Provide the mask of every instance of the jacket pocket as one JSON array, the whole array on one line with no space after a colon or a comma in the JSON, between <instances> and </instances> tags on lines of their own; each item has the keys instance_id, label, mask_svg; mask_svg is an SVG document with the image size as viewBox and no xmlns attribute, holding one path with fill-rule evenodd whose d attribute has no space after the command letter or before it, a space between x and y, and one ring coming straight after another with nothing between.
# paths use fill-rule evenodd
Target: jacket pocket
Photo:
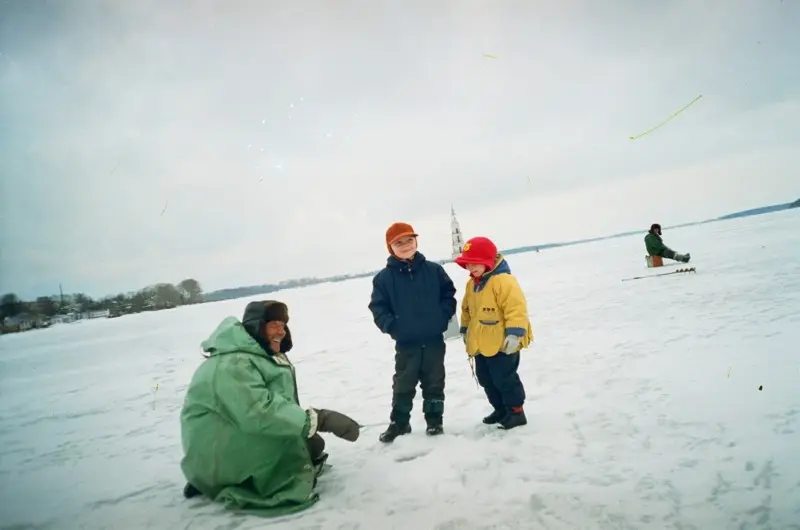
<instances>
[{"instance_id":1,"label":"jacket pocket","mask_svg":"<svg viewBox=\"0 0 800 530\"><path fill-rule=\"evenodd\" d=\"M443 310L439 312L442 323L441 327L442 333L446 332L447 329L449 325L450 321L446 316L445 310L444 312Z\"/></svg>"},{"instance_id":2,"label":"jacket pocket","mask_svg":"<svg viewBox=\"0 0 800 530\"><path fill-rule=\"evenodd\" d=\"M400 325L399 317L395 315L393 320L388 328L388 333L391 338L396 340Z\"/></svg>"},{"instance_id":3,"label":"jacket pocket","mask_svg":"<svg viewBox=\"0 0 800 530\"><path fill-rule=\"evenodd\" d=\"M485 355L493 355L498 352L502 345L504 337L504 326L502 326L500 320L479 319L478 350Z\"/></svg>"}]
</instances>

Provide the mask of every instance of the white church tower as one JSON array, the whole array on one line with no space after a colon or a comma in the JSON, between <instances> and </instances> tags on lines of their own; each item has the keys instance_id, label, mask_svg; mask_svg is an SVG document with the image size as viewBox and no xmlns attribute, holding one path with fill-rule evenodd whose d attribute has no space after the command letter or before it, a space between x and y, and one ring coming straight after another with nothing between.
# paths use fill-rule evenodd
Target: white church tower
<instances>
[{"instance_id":1,"label":"white church tower","mask_svg":"<svg viewBox=\"0 0 800 530\"><path fill-rule=\"evenodd\" d=\"M451 239L452 243L451 252L452 260L460 256L463 250L464 242L463 236L453 207L451 204ZM460 337L459 308L457 307L456 313L449 323L448 327L444 335L445 340L457 337ZM459 298L458 293L455 297Z\"/></svg>"},{"instance_id":2,"label":"white church tower","mask_svg":"<svg viewBox=\"0 0 800 530\"><path fill-rule=\"evenodd\" d=\"M451 228L452 250L451 256L454 259L462 253L464 244L463 236L453 207L451 204Z\"/></svg>"}]
</instances>

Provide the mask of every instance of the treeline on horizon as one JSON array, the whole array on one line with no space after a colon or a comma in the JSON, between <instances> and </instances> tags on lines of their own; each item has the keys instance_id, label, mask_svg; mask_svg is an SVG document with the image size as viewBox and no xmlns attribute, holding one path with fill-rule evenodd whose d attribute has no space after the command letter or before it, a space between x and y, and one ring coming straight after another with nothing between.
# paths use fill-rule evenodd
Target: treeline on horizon
<instances>
[{"instance_id":1,"label":"treeline on horizon","mask_svg":"<svg viewBox=\"0 0 800 530\"><path fill-rule=\"evenodd\" d=\"M0 324L5 318L25 314L41 319L51 318L57 315L80 314L108 310L110 318L135 313L173 308L182 305L219 301L247 297L300 287L367 277L376 274L377 270L365 272L318 278L310 277L286 280L276 283L227 288L205 293L195 279L186 279L177 284L161 283L127 294L120 294L95 300L83 293L60 296L39 297L34 301L22 301L13 293L4 294L0 301ZM712 219L677 225L682 227L753 215L757 215L800 207L800 198L794 202L763 207L732 213ZM503 254L514 254L541 250L630 235L642 232L637 230L600 237L566 242L527 246L505 250ZM441 264L450 263L451 259L435 261Z\"/></svg>"},{"instance_id":2,"label":"treeline on horizon","mask_svg":"<svg viewBox=\"0 0 800 530\"><path fill-rule=\"evenodd\" d=\"M128 314L167 309L190 304L202 303L204 294L201 285L197 280L189 278L183 280L177 284L167 283L158 283L127 294L123 293L98 299L94 299L85 293L77 293L39 297L33 301L22 300L14 293L7 293L0 297L0 322L7 328L19 327L19 324L7 325L7 319L18 319L26 321L22 328L47 327L51 320L60 316L65 317L70 316L76 319L91 318L94 313L108 311L108 317L117 317Z\"/></svg>"},{"instance_id":3,"label":"treeline on horizon","mask_svg":"<svg viewBox=\"0 0 800 530\"><path fill-rule=\"evenodd\" d=\"M204 302L212 302L230 299L240 298L300 287L308 286L323 283L337 282L374 275L377 271L366 272L319 278L315 277L310 277L286 280L273 284L265 284L222 289L211 292L204 295Z\"/></svg>"}]
</instances>

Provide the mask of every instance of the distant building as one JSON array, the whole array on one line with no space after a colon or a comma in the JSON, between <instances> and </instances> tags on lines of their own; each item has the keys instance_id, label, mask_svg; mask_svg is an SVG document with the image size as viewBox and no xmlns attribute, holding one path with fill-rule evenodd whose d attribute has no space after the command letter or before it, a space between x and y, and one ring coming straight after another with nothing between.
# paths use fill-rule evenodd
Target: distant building
<instances>
[{"instance_id":1,"label":"distant building","mask_svg":"<svg viewBox=\"0 0 800 530\"><path fill-rule=\"evenodd\" d=\"M83 312L74 311L66 314L60 314L53 316L50 320L52 324L74 323L82 320L102 318L111 318L111 311L107 309L93 311Z\"/></svg>"},{"instance_id":2,"label":"distant building","mask_svg":"<svg viewBox=\"0 0 800 530\"><path fill-rule=\"evenodd\" d=\"M451 257L454 259L459 256L460 256L463 250L464 242L463 236L453 207L451 204L451 230L452 246Z\"/></svg>"},{"instance_id":3,"label":"distant building","mask_svg":"<svg viewBox=\"0 0 800 530\"><path fill-rule=\"evenodd\" d=\"M40 328L45 328L50 325L50 321L44 317L37 315L26 313L21 313L11 317L6 317L0 324L0 331L3 333L11 333L28 331L28 330Z\"/></svg>"},{"instance_id":4,"label":"distant building","mask_svg":"<svg viewBox=\"0 0 800 530\"><path fill-rule=\"evenodd\" d=\"M101 318L110 318L110 309L104 309L102 310L91 311L86 314L86 318L90 319Z\"/></svg>"},{"instance_id":5,"label":"distant building","mask_svg":"<svg viewBox=\"0 0 800 530\"><path fill-rule=\"evenodd\" d=\"M75 314L73 313L71 314L60 314L54 315L51 319L51 323L55 325L55 324L59 324L73 322L75 319Z\"/></svg>"},{"instance_id":6,"label":"distant building","mask_svg":"<svg viewBox=\"0 0 800 530\"><path fill-rule=\"evenodd\" d=\"M451 255L453 259L461 255L463 250L464 242L463 236L453 207L451 204ZM449 323L444 335L445 340L446 339L454 338L460 336L459 312L457 310L456 313Z\"/></svg>"}]
</instances>

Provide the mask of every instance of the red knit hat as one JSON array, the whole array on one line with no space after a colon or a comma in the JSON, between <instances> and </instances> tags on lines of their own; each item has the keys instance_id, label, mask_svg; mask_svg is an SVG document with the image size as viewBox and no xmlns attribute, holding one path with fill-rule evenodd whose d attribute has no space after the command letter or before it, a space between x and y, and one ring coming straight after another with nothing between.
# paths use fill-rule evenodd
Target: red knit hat
<instances>
[{"instance_id":1,"label":"red knit hat","mask_svg":"<svg viewBox=\"0 0 800 530\"><path fill-rule=\"evenodd\" d=\"M404 237L412 236L414 237L418 237L418 235L410 224L399 222L395 222L386 230L386 244L390 254L394 255L391 246L393 243Z\"/></svg>"},{"instance_id":2,"label":"red knit hat","mask_svg":"<svg viewBox=\"0 0 800 530\"><path fill-rule=\"evenodd\" d=\"M497 249L494 243L490 239L483 237L476 237L467 241L463 248L462 254L453 261L464 269L469 264L477 264L484 265L489 271L494 267L497 254Z\"/></svg>"}]
</instances>

